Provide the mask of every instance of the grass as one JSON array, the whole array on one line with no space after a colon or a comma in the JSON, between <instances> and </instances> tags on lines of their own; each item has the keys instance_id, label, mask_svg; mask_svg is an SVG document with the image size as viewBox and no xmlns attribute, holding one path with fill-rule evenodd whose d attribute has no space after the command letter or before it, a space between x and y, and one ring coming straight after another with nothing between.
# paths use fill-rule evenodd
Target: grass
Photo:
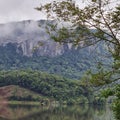
<instances>
[{"instance_id":1,"label":"grass","mask_svg":"<svg viewBox=\"0 0 120 120\"><path fill-rule=\"evenodd\" d=\"M40 102L28 101L7 101L8 104L17 105L41 105L41 103Z\"/></svg>"}]
</instances>

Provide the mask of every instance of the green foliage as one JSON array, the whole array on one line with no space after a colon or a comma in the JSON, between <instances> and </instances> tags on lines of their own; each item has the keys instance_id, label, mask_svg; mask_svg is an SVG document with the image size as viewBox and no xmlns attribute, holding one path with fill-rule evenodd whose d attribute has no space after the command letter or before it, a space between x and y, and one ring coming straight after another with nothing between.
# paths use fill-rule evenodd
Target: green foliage
<instances>
[{"instance_id":1,"label":"green foliage","mask_svg":"<svg viewBox=\"0 0 120 120\"><path fill-rule=\"evenodd\" d=\"M87 50L86 48L82 49L78 48L77 51L74 47L70 49L72 50L64 51L66 52L62 55L53 57L41 56L37 56L34 50L33 55L34 53L33 57L26 57L21 54L18 54L16 51L16 45L12 44L8 44L5 46L0 46L0 70L5 70L22 69L30 69L44 71L50 73L52 73L64 76L70 78L76 79L80 79L84 71L85 71L90 68L94 68L94 57L97 56L97 53L95 53L91 55L91 52L89 52L89 47ZM101 52L102 50L104 53L104 51L100 46L100 48L95 51ZM104 60L104 62L108 62L108 60ZM67 45L66 47L68 47Z\"/></svg>"},{"instance_id":2,"label":"green foliage","mask_svg":"<svg viewBox=\"0 0 120 120\"><path fill-rule=\"evenodd\" d=\"M116 92L115 93L118 99L120 99L120 84L116 86Z\"/></svg>"},{"instance_id":3,"label":"green foliage","mask_svg":"<svg viewBox=\"0 0 120 120\"><path fill-rule=\"evenodd\" d=\"M110 83L110 78L109 80L108 76L105 76L105 73L98 73L100 72L92 74L90 81L94 86L99 86Z\"/></svg>"},{"instance_id":4,"label":"green foliage","mask_svg":"<svg viewBox=\"0 0 120 120\"><path fill-rule=\"evenodd\" d=\"M105 104L106 100L104 97L100 97L96 96L94 99L93 103L96 104Z\"/></svg>"},{"instance_id":5,"label":"green foliage","mask_svg":"<svg viewBox=\"0 0 120 120\"><path fill-rule=\"evenodd\" d=\"M65 27L69 30L69 34L74 36L69 36L65 35L63 40L63 37L56 42L68 42L72 43L76 45L83 44L84 42L85 46L87 46L94 45L100 41L105 42L106 46L108 50L112 55L114 60L114 62L112 66L110 66L110 69L106 71L106 70L101 68L96 72L91 73L90 78L91 83L95 86L101 86L112 82L120 79L120 52L120 4L116 4L113 8L111 4L112 3L118 2L119 1L111 0L91 0L87 1L87 5L86 6L82 8L78 5L72 0L68 0L64 1L55 1L50 3L50 4L42 5L36 9L40 11L44 11L49 15L46 17L56 19L59 21L63 20L63 21L71 23L69 27ZM118 98L116 103L115 106L116 112L117 110L116 116L119 120L120 118L118 111L120 111L120 102L118 95L120 96L118 87L116 90L116 95ZM85 30L81 29L83 30L76 32L76 28L80 27L84 25ZM104 91L104 94L106 98L109 94L112 94L110 90L106 91ZM53 31L59 33L59 30L55 29L57 31ZM53 32L49 33L53 35ZM50 7L45 7L48 5ZM60 29L64 27L63 25Z\"/></svg>"},{"instance_id":6,"label":"green foliage","mask_svg":"<svg viewBox=\"0 0 120 120\"><path fill-rule=\"evenodd\" d=\"M101 97L109 98L107 97L112 96L116 93L112 90L114 89L107 88L109 89L102 90L101 93Z\"/></svg>"},{"instance_id":7,"label":"green foliage","mask_svg":"<svg viewBox=\"0 0 120 120\"><path fill-rule=\"evenodd\" d=\"M63 78L65 77L56 76L52 74L48 74L37 71L27 70L21 70L17 71L18 70L14 71L0 71L0 86L13 85L18 85L25 88L29 89L42 95L43 96L53 99L57 100L58 101L73 101L77 103L79 103L80 99L79 101L80 96L87 97L89 96L86 96L90 94L90 93L89 89L81 85L79 81L75 80L74 81L69 79ZM36 98L35 99L28 95L27 97L27 95L24 97L16 97L14 94L11 99L24 100L35 100ZM81 101L84 102L84 101L85 100Z\"/></svg>"},{"instance_id":8,"label":"green foliage","mask_svg":"<svg viewBox=\"0 0 120 120\"><path fill-rule=\"evenodd\" d=\"M120 113L119 115L120 109L120 84L116 86L116 90L115 93L117 98L113 104L113 108L115 115L117 119L118 120L120 119Z\"/></svg>"},{"instance_id":9,"label":"green foliage","mask_svg":"<svg viewBox=\"0 0 120 120\"><path fill-rule=\"evenodd\" d=\"M114 107L113 108L115 115L116 119L119 120L120 118L120 112L119 114L120 110L120 98L118 101L117 99L114 103Z\"/></svg>"},{"instance_id":10,"label":"green foliage","mask_svg":"<svg viewBox=\"0 0 120 120\"><path fill-rule=\"evenodd\" d=\"M89 70L86 74L87 76L84 77L83 75L83 79L88 80L85 82L92 86L96 87L101 86L107 84L111 84L109 83L113 82L112 77L113 74L112 73L110 70L105 70L105 68L104 68L100 65L99 67L99 64L96 71Z\"/></svg>"},{"instance_id":11,"label":"green foliage","mask_svg":"<svg viewBox=\"0 0 120 120\"><path fill-rule=\"evenodd\" d=\"M115 2L117 1L107 0L89 0L86 5L85 7L81 8L75 1L71 0L61 1L54 1L49 4L42 5L36 9L40 11L40 12L45 11L47 14L48 19L51 18L57 20L58 20L58 24L61 21L68 22L69 24L66 28L64 24L60 26L55 24L55 29L52 30L48 33L53 36L54 36L53 39L58 42L67 43L72 43L77 46L82 44L82 46L89 47L87 46L95 45L100 42L105 43L102 46L106 45L108 51L114 59L115 65L109 67L115 75L119 71L120 73L120 64L119 66L120 56L120 37L119 39L120 33L120 28L119 30L120 22L120 4L116 4L113 8L110 4ZM101 85L106 84L106 80L102 80L103 75L102 72L99 76L97 73L92 77L96 79L96 77L100 79L99 80L98 86L99 84ZM92 80L93 84L96 81ZM110 76L104 76L108 77L104 79L106 79ZM57 33L57 36L54 34ZM115 69L117 66L117 70ZM86 2L86 1L87 0L83 1ZM45 7L48 6L50 7Z\"/></svg>"}]
</instances>

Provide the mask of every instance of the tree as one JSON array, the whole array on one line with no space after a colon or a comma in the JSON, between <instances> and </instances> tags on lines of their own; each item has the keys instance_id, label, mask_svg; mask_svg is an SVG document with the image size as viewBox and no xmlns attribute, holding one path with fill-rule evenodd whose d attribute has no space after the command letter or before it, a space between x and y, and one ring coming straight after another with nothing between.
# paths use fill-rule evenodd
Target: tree
<instances>
[{"instance_id":1,"label":"tree","mask_svg":"<svg viewBox=\"0 0 120 120\"><path fill-rule=\"evenodd\" d=\"M102 44L107 46L107 49L113 58L113 64L112 64L110 69L106 71L103 67L99 66L98 68L98 72L97 73L93 73L89 72L89 75L91 79L93 84L98 85L96 86L107 84L117 80L120 80L120 1L118 0L84 0L85 3L86 1L86 6L82 8L78 6L76 2L72 0L65 0L57 1L57 0L50 3L41 6L36 8L37 10L41 11L45 11L47 14L47 18L50 19L57 21L55 24L49 25L48 24L47 31L56 42L65 43L72 43L76 45L82 44L83 47L88 47L88 46L97 44L98 42L102 42ZM118 100L116 101L119 101L119 97Z\"/></svg>"},{"instance_id":2,"label":"tree","mask_svg":"<svg viewBox=\"0 0 120 120\"><path fill-rule=\"evenodd\" d=\"M80 8L75 1L71 0L63 0L61 1L54 1L41 6L36 8L37 10L41 11L45 11L47 14L47 18L50 19L57 21L53 25L49 24L46 28L52 39L53 39L57 42L64 43L72 43L75 45L81 45L81 43L83 47L87 47L91 45L94 45L100 42L106 46L109 53L110 53L114 60L113 65L111 65L111 69L103 74L103 76L109 75L109 79L110 77L113 79L113 76L117 76L114 80L119 80L120 78L119 73L120 75L120 4L119 0L85 0L86 4L88 5L84 6L86 7Z\"/></svg>"}]
</instances>

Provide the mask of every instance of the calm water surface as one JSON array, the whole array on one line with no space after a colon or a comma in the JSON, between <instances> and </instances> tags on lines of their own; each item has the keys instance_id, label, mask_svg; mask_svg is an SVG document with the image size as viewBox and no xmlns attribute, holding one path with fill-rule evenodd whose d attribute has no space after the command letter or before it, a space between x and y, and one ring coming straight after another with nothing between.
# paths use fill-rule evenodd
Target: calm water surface
<instances>
[{"instance_id":1,"label":"calm water surface","mask_svg":"<svg viewBox=\"0 0 120 120\"><path fill-rule=\"evenodd\" d=\"M61 106L57 107L49 106L42 106L24 105L0 105L0 120L114 120L113 114L111 108L108 106L91 106L87 105L71 106Z\"/></svg>"}]
</instances>

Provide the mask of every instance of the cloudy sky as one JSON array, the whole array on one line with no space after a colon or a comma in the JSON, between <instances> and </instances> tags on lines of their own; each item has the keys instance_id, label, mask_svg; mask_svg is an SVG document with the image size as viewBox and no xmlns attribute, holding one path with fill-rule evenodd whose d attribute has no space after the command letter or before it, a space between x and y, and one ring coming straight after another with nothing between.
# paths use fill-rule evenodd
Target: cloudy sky
<instances>
[{"instance_id":1,"label":"cloudy sky","mask_svg":"<svg viewBox=\"0 0 120 120\"><path fill-rule=\"evenodd\" d=\"M0 23L5 23L13 21L18 21L31 19L32 20L45 19L45 15L41 13L34 9L35 7L39 6L40 3L44 3L54 1L52 0L0 0ZM79 2L84 0L74 0L78 2L76 3L79 3L80 6L81 3Z\"/></svg>"},{"instance_id":2,"label":"cloudy sky","mask_svg":"<svg viewBox=\"0 0 120 120\"><path fill-rule=\"evenodd\" d=\"M14 21L18 21L30 19L34 19L36 20L41 18L41 19L43 18L44 20L44 15L39 12L34 9L35 7L39 6L40 3L46 1L51 1L49 0L0 0L0 23L4 23Z\"/></svg>"},{"instance_id":3,"label":"cloudy sky","mask_svg":"<svg viewBox=\"0 0 120 120\"><path fill-rule=\"evenodd\" d=\"M40 3L43 3L52 1L54 0L0 0L0 23L4 23L14 21L28 20L29 19L34 20L43 19L46 17L44 16L46 15L42 14L34 9L35 7L39 6ZM75 1L79 1L81 0L77 0Z\"/></svg>"}]
</instances>

